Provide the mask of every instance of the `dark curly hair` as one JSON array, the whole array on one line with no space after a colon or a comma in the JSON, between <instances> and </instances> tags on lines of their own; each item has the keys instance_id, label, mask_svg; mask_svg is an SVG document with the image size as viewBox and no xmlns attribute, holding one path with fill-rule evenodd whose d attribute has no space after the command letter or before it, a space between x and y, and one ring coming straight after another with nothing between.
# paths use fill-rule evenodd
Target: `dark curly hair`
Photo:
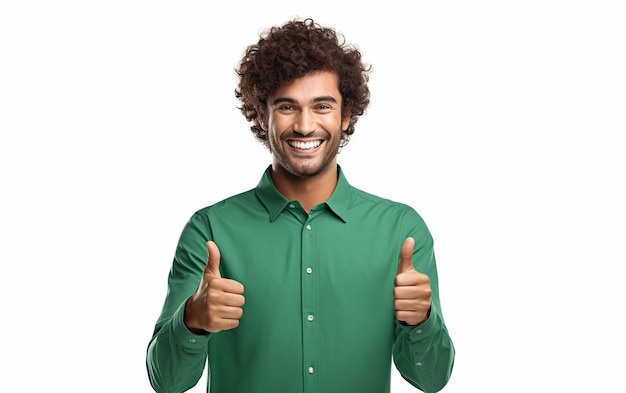
<instances>
[{"instance_id":1,"label":"dark curly hair","mask_svg":"<svg viewBox=\"0 0 626 393\"><path fill-rule=\"evenodd\" d=\"M364 113L370 102L368 84L371 66L362 63L361 54L357 48L346 44L344 36L338 33L334 29L320 26L311 19L293 19L280 26L275 26L261 33L258 43L248 46L236 72L240 82L234 93L241 103L240 110L247 120L253 123L251 130L257 139L269 148L267 131L262 128L261 123L267 123L267 110L266 106L268 97L283 85L316 71L326 71L335 72L338 76L340 93L342 97L342 114L349 109L350 117L349 127L341 133L341 147L345 146L354 132L357 120Z\"/></svg>"}]
</instances>

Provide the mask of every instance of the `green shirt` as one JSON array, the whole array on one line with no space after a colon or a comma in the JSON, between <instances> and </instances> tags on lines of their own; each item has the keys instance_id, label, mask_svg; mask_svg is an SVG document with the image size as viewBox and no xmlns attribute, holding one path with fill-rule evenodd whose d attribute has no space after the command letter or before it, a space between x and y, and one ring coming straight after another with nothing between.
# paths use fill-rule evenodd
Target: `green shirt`
<instances>
[{"instance_id":1,"label":"green shirt","mask_svg":"<svg viewBox=\"0 0 626 393\"><path fill-rule=\"evenodd\" d=\"M307 214L298 201L285 199L274 187L268 167L256 188L202 209L192 216L182 231L168 279L168 292L147 351L147 368L152 387L159 392L182 392L194 386L202 375L208 357L209 392L214 393L295 393L299 392L378 393L389 392L392 358L401 375L413 385L426 392L437 392L447 383L454 365L454 348L443 319L438 292L438 280L431 236L422 218L409 206L372 195L350 186L340 167L337 187L327 202L317 205ZM206 243L209 239L215 241L221 252L220 270L223 277L239 281L245 288L244 313L237 328L207 335L194 335L183 324L184 302L198 287L207 259ZM394 318L393 289L403 240L409 236L416 238L413 260L416 270L429 276L433 292L430 319L417 326L405 326Z\"/></svg>"}]
</instances>

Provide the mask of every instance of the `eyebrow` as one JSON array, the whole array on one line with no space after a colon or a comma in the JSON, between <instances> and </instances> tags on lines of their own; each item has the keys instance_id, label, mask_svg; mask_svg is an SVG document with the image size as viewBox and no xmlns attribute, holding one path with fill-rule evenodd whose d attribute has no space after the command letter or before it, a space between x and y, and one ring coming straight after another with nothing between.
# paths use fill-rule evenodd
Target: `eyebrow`
<instances>
[{"instance_id":1,"label":"eyebrow","mask_svg":"<svg viewBox=\"0 0 626 393\"><path fill-rule=\"evenodd\" d=\"M282 103L288 103L297 104L297 100L287 97L279 97L275 99L274 99L272 103L272 105L276 105ZM320 97L315 97L312 101L313 103L324 102L328 102L337 103L337 101L334 97L330 96L318 96Z\"/></svg>"}]
</instances>

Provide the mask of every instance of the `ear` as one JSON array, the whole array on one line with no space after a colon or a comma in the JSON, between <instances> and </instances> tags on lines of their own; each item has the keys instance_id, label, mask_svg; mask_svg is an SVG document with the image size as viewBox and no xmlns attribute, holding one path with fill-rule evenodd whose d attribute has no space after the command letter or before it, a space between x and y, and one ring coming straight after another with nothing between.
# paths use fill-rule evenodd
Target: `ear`
<instances>
[{"instance_id":1,"label":"ear","mask_svg":"<svg viewBox=\"0 0 626 393\"><path fill-rule=\"evenodd\" d=\"M345 131L349 127L351 118L351 110L348 108L346 108L343 113L343 117L342 121L341 126L342 131Z\"/></svg>"},{"instance_id":2,"label":"ear","mask_svg":"<svg viewBox=\"0 0 626 393\"><path fill-rule=\"evenodd\" d=\"M259 114L258 121L259 124L263 130L267 131L268 129L267 121L266 120L264 115L263 114Z\"/></svg>"}]
</instances>

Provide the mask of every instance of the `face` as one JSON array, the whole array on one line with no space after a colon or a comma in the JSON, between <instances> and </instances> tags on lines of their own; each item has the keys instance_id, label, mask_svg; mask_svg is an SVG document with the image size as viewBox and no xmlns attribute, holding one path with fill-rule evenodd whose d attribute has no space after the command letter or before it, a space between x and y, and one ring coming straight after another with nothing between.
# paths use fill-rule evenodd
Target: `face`
<instances>
[{"instance_id":1,"label":"face","mask_svg":"<svg viewBox=\"0 0 626 393\"><path fill-rule=\"evenodd\" d=\"M342 117L342 100L338 87L338 77L333 72L321 72L307 75L278 88L268 99L267 106L268 119L267 126L269 147L276 165L293 175L300 177L310 177L318 175L330 167L334 168L341 139L342 129L346 129L349 124L349 116Z\"/></svg>"}]
</instances>

